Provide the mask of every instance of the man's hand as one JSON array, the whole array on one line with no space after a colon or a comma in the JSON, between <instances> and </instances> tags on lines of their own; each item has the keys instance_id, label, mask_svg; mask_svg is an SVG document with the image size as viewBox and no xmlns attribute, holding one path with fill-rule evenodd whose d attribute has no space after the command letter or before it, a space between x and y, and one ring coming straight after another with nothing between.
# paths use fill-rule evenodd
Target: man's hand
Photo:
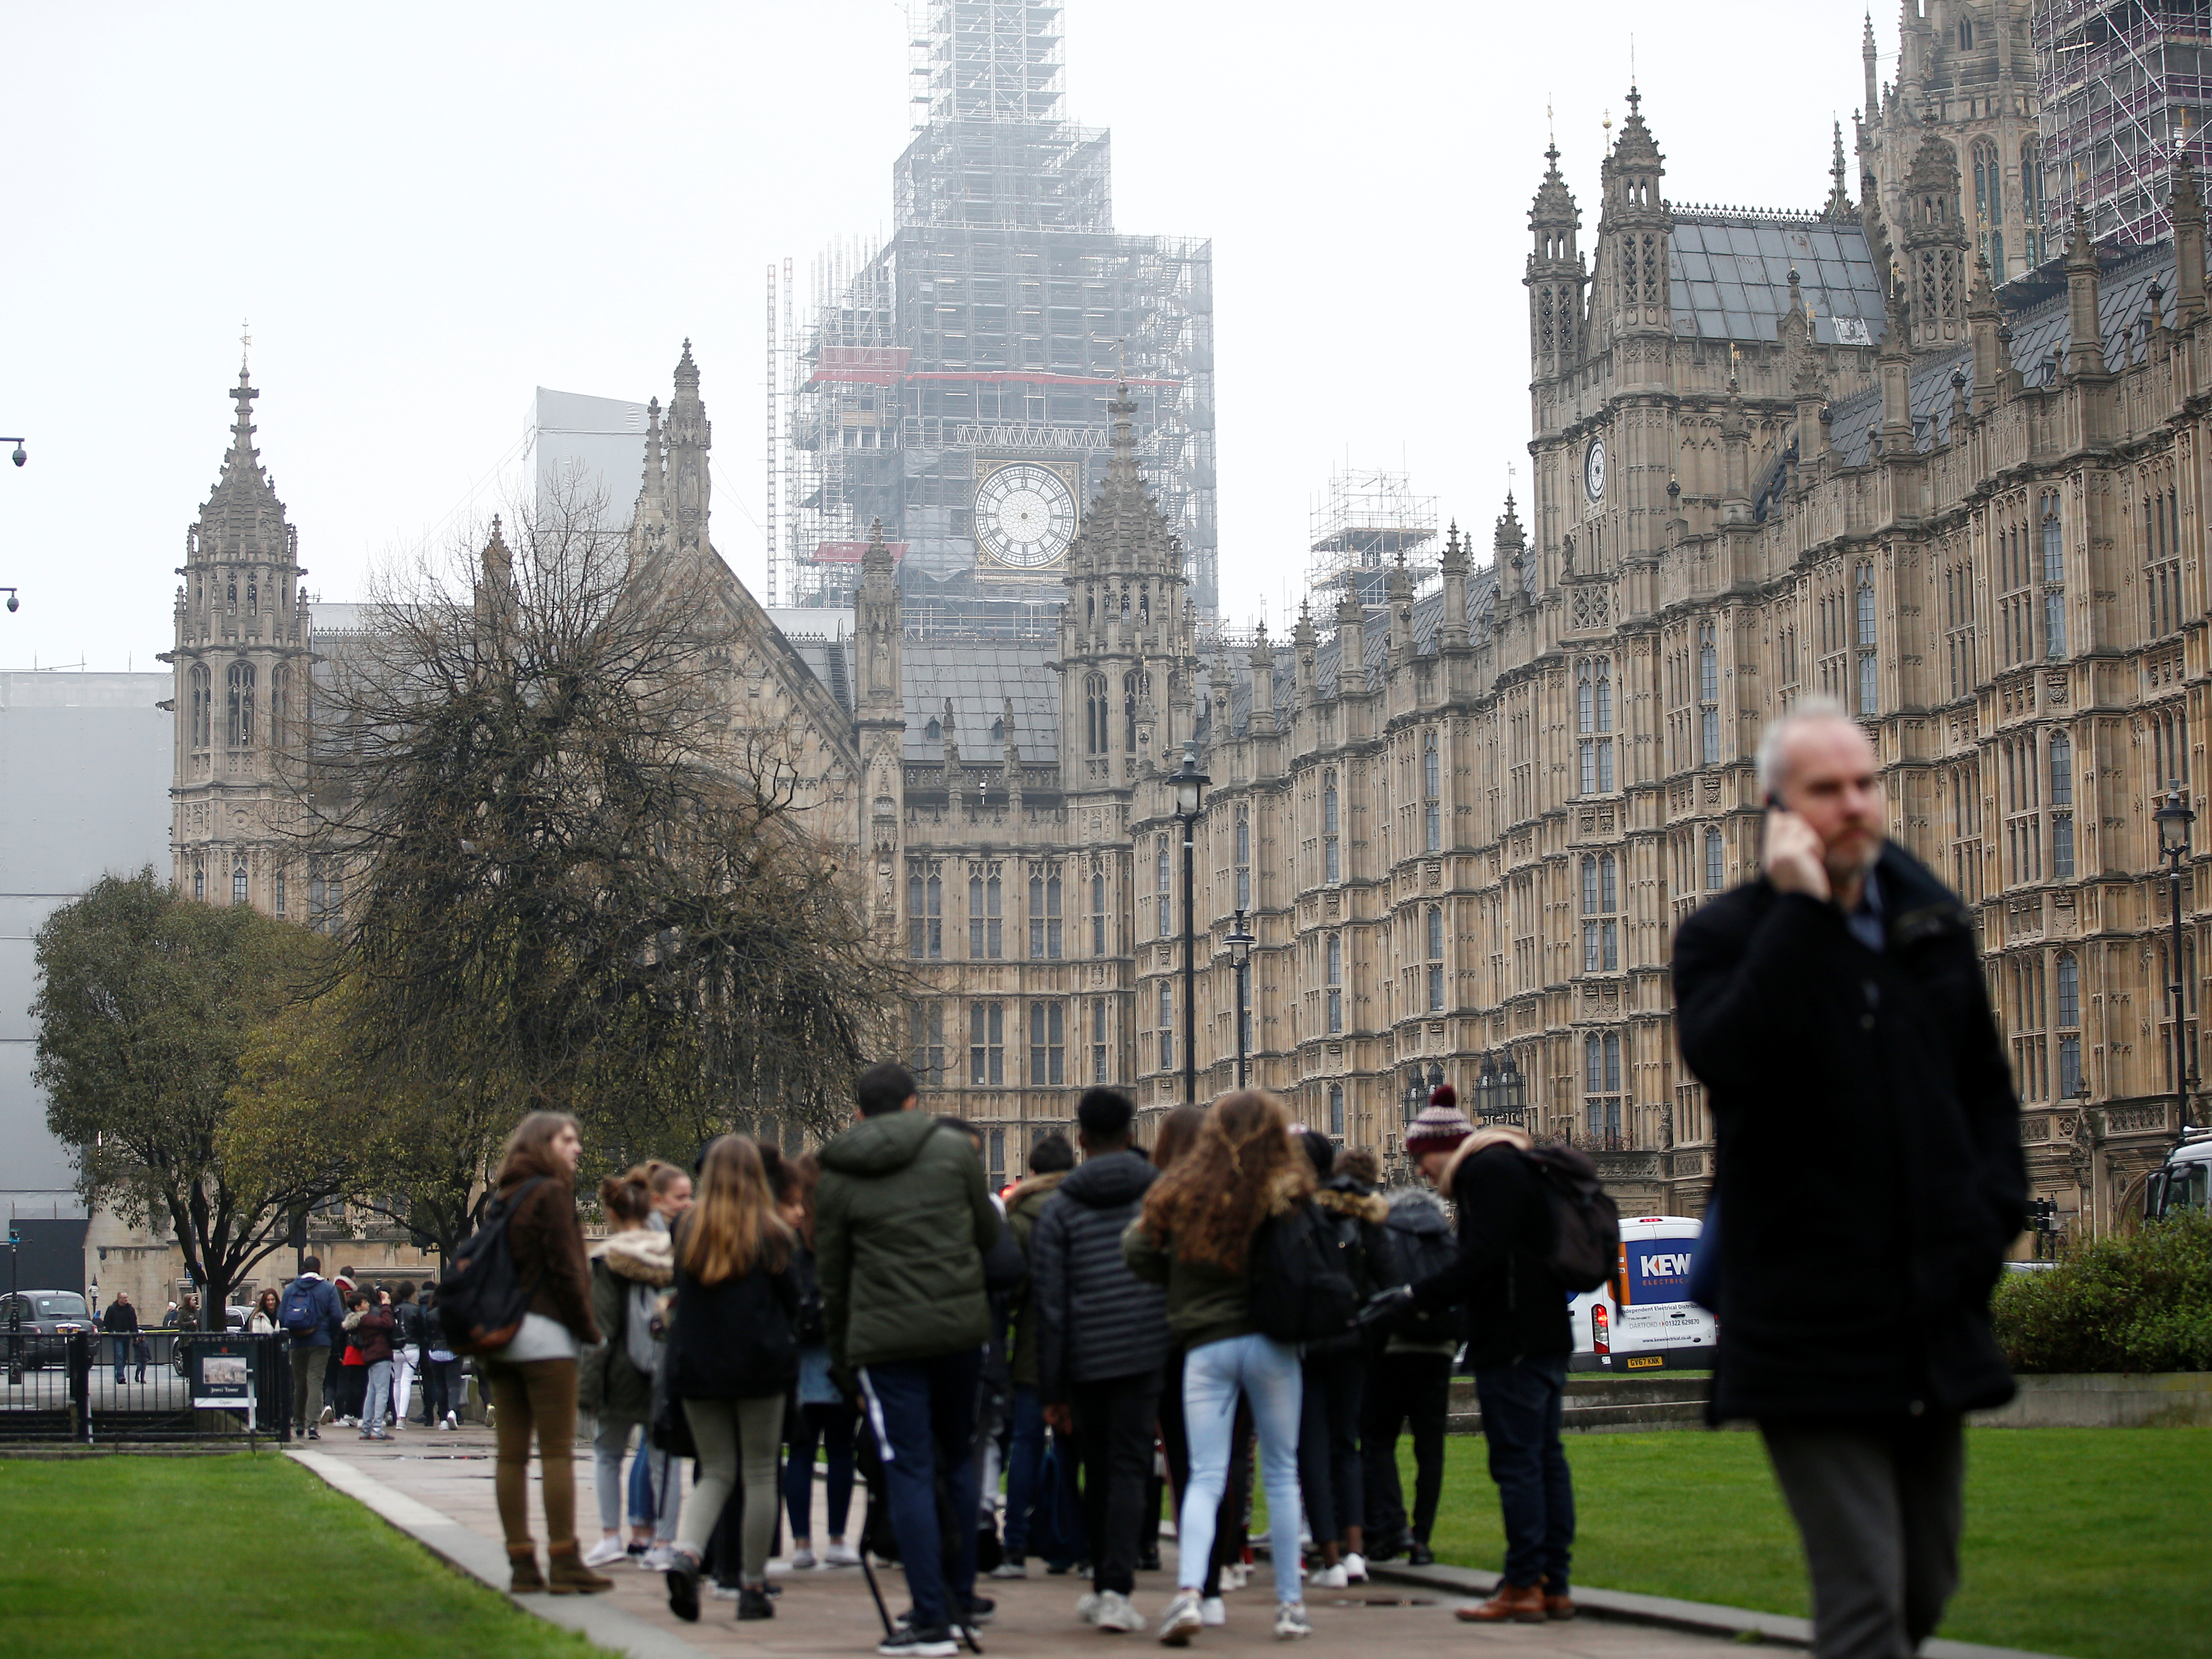
<instances>
[{"instance_id":1,"label":"man's hand","mask_svg":"<svg viewBox=\"0 0 2212 1659\"><path fill-rule=\"evenodd\" d=\"M1042 1407L1042 1417L1048 1426L1063 1435L1073 1434L1072 1407L1066 1402L1054 1402Z\"/></svg>"},{"instance_id":2,"label":"man's hand","mask_svg":"<svg viewBox=\"0 0 2212 1659\"><path fill-rule=\"evenodd\" d=\"M1400 1285L1376 1292L1364 1304L1355 1316L1354 1322L1363 1333L1389 1330L1414 1311L1414 1292L1409 1285Z\"/></svg>"},{"instance_id":3,"label":"man's hand","mask_svg":"<svg viewBox=\"0 0 2212 1659\"><path fill-rule=\"evenodd\" d=\"M1768 879L1778 891L1802 893L1826 902L1832 893L1825 864L1825 849L1819 834L1800 815L1777 806L1770 808L1765 820L1763 862Z\"/></svg>"}]
</instances>

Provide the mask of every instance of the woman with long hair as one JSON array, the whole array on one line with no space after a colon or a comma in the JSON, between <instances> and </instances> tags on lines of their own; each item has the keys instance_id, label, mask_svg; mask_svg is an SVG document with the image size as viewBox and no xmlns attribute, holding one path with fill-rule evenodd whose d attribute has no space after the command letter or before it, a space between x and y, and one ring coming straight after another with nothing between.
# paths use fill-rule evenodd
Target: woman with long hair
<instances>
[{"instance_id":1,"label":"woman with long hair","mask_svg":"<svg viewBox=\"0 0 2212 1659\"><path fill-rule=\"evenodd\" d=\"M580 1371L579 1406L593 1418L594 1477L603 1537L585 1558L586 1565L599 1567L623 1560L627 1553L643 1553L653 1534L653 1511L631 1507L632 1546L627 1550L621 1537L624 1458L633 1431L645 1431L634 1462L650 1469L649 1480L663 1491L668 1486L666 1455L650 1444L653 1379L663 1346L652 1328L674 1273L670 1237L647 1225L653 1205L648 1171L641 1166L603 1179L599 1190L599 1205L611 1231L590 1253L592 1311L605 1340L584 1353ZM672 1504L659 1542L673 1544Z\"/></svg>"},{"instance_id":2,"label":"woman with long hair","mask_svg":"<svg viewBox=\"0 0 2212 1659\"><path fill-rule=\"evenodd\" d=\"M856 1566L860 1558L845 1540L855 1474L855 1441L859 1410L832 1379L813 1253L813 1196L819 1176L819 1160L811 1152L785 1162L779 1209L799 1240L794 1256L801 1289L797 1406L787 1421L788 1455L785 1467L784 1495L794 1568ZM818 1557L812 1548L811 1492L817 1447L827 1462L826 1516L829 1540Z\"/></svg>"},{"instance_id":3,"label":"woman with long hair","mask_svg":"<svg viewBox=\"0 0 2212 1659\"><path fill-rule=\"evenodd\" d=\"M1253 1241L1264 1225L1309 1200L1315 1184L1311 1165L1290 1139L1290 1119L1279 1100L1263 1091L1247 1089L1216 1101L1194 1141L1150 1188L1142 1214L1123 1237L1124 1258L1138 1276L1167 1286L1169 1322L1184 1346L1182 1403L1190 1467L1179 1516L1178 1593L1163 1616L1159 1638L1170 1645L1185 1644L1206 1621L1205 1589L1212 1567L1218 1510L1226 1488L1237 1401L1240 1390L1249 1398L1259 1434L1270 1514L1279 1547L1273 1553L1279 1606L1274 1634L1286 1639L1311 1633L1302 1595L1295 1528L1301 1509L1297 1460L1302 1401L1300 1366L1296 1347L1260 1334L1253 1322L1249 1282Z\"/></svg>"},{"instance_id":4,"label":"woman with long hair","mask_svg":"<svg viewBox=\"0 0 2212 1659\"><path fill-rule=\"evenodd\" d=\"M773 1618L765 1571L777 1516L776 1469L786 1395L797 1378L800 1286L793 1264L797 1238L780 1212L756 1142L743 1135L724 1135L710 1144L701 1158L695 1204L677 1222L674 1233L675 1331L663 1364L672 1366L669 1386L683 1407L698 1453L698 1481L684 1502L666 1583L672 1611L688 1622L698 1619L698 1575L709 1538L742 1470L743 1496L738 1620Z\"/></svg>"},{"instance_id":5,"label":"woman with long hair","mask_svg":"<svg viewBox=\"0 0 2212 1659\"><path fill-rule=\"evenodd\" d=\"M249 1333L259 1334L274 1334L282 1329L279 1321L281 1297L275 1287L268 1287L259 1292L247 1322Z\"/></svg>"},{"instance_id":6,"label":"woman with long hair","mask_svg":"<svg viewBox=\"0 0 2212 1659\"><path fill-rule=\"evenodd\" d=\"M573 1179L581 1151L576 1122L566 1114L538 1110L525 1116L507 1140L495 1182L495 1199L507 1208L507 1236L519 1284L534 1287L520 1331L506 1346L481 1357L494 1407L496 1443L495 1498L507 1542L514 1593L549 1589L556 1595L611 1590L613 1583L582 1563L575 1534L574 1463L580 1356L601 1338L591 1306L589 1271L575 1204ZM541 1577L529 1526L527 1473L533 1429L542 1465L542 1498L548 1536L549 1572Z\"/></svg>"}]
</instances>

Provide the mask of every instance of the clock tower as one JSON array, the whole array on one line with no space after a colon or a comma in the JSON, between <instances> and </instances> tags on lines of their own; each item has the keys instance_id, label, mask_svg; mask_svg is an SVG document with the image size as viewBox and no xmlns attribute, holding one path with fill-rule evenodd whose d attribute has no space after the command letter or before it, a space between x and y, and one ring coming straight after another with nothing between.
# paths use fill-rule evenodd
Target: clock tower
<instances>
[{"instance_id":1,"label":"clock tower","mask_svg":"<svg viewBox=\"0 0 2212 1659\"><path fill-rule=\"evenodd\" d=\"M1077 492L1069 475L1052 465L1025 459L992 464L980 460L974 502L974 523L980 570L986 574L1029 576L1059 569L1077 532Z\"/></svg>"}]
</instances>

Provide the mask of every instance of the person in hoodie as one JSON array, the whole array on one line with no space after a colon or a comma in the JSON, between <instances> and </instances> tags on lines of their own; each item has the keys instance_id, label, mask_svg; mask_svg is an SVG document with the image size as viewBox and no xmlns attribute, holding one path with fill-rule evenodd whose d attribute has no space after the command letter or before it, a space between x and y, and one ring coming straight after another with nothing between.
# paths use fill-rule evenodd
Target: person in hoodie
<instances>
[{"instance_id":1,"label":"person in hoodie","mask_svg":"<svg viewBox=\"0 0 2212 1659\"><path fill-rule=\"evenodd\" d=\"M1076 1114L1085 1161L1041 1207L1030 1244L1030 1292L1035 1316L1037 1389L1045 1415L1057 1431L1073 1431L1084 1468L1083 1506L1093 1567L1092 1590L1078 1602L1078 1618L1108 1632L1139 1632L1145 1622L1132 1603L1164 1362L1171 1343L1164 1288L1138 1278L1123 1260L1121 1237L1139 1216L1158 1170L1130 1146L1136 1108L1127 1094L1095 1086L1082 1094Z\"/></svg>"},{"instance_id":2,"label":"person in hoodie","mask_svg":"<svg viewBox=\"0 0 2212 1659\"><path fill-rule=\"evenodd\" d=\"M666 1455L650 1444L653 1382L663 1345L652 1328L674 1276L670 1236L647 1224L653 1210L648 1170L641 1165L602 1180L599 1192L602 1212L612 1231L590 1251L592 1314L605 1340L583 1352L578 1376L579 1408L592 1417L595 1480L602 1537L583 1559L593 1569L622 1561L629 1552L621 1536L624 1459L633 1431L641 1434L636 1462L665 1466ZM675 1537L675 1504L664 1505L658 1542L672 1546ZM641 1549L653 1528L653 1516L632 1513L632 1527ZM652 1472L653 1490L668 1489L665 1467Z\"/></svg>"},{"instance_id":3,"label":"person in hoodie","mask_svg":"<svg viewBox=\"0 0 2212 1659\"><path fill-rule=\"evenodd\" d=\"M952 1626L975 1620L975 1528L963 1523L948 1583L936 1499L938 1468L944 1468L951 1514L972 1517L979 1504L973 1441L977 1389L992 1321L983 1262L1002 1227L979 1159L966 1137L921 1112L914 1075L893 1061L866 1069L856 1081L857 1123L822 1148L815 1214L817 1263L833 1374L855 1381L883 1462L889 1512L914 1605L910 1622L878 1649L886 1658L949 1659L957 1651Z\"/></svg>"},{"instance_id":4,"label":"person in hoodie","mask_svg":"<svg viewBox=\"0 0 2212 1659\"><path fill-rule=\"evenodd\" d=\"M1365 1334L1356 1331L1304 1346L1304 1389L1300 1443L1300 1483L1320 1563L1310 1581L1313 1588L1333 1589L1367 1581L1364 1529L1364 1482L1360 1433L1370 1356ZM1315 1206L1328 1219L1361 1301L1402 1284L1387 1228L1388 1205L1375 1194L1376 1159L1370 1150L1337 1147L1328 1137L1309 1128L1300 1138L1322 1184L1314 1195Z\"/></svg>"},{"instance_id":5,"label":"person in hoodie","mask_svg":"<svg viewBox=\"0 0 2212 1659\"><path fill-rule=\"evenodd\" d=\"M1405 1555L1413 1566L1434 1563L1431 1541L1442 1492L1451 1360L1467 1334L1464 1315L1455 1307L1440 1311L1416 1313L1391 1331L1382 1352L1370 1361L1362 1434L1367 1553L1370 1561ZM1440 1199L1425 1188L1410 1187L1390 1193L1387 1223L1397 1265L1410 1281L1448 1267L1457 1253L1451 1221ZM1396 1449L1401 1429L1410 1424L1416 1469L1414 1504L1408 1518L1398 1470ZM1432 1094L1431 1102L1450 1108L1456 1101L1450 1085L1443 1084Z\"/></svg>"},{"instance_id":6,"label":"person in hoodie","mask_svg":"<svg viewBox=\"0 0 2212 1659\"><path fill-rule=\"evenodd\" d=\"M1037 1384L1037 1322L1033 1261L1030 1276L1016 1301L1013 1312L1014 1339L1009 1364L1012 1394L1012 1431L1006 1476L1003 1559L992 1576L1010 1578L1025 1577L1033 1510L1047 1496L1037 1488L1044 1462L1046 1429ZM1075 1151L1062 1135L1047 1133L1034 1143L1028 1156L1029 1175L1006 1198L1006 1224L1026 1261L1031 1261L1035 1229L1042 1211L1075 1166Z\"/></svg>"},{"instance_id":7,"label":"person in hoodie","mask_svg":"<svg viewBox=\"0 0 2212 1659\"><path fill-rule=\"evenodd\" d=\"M366 1384L360 1437L365 1440L384 1440L391 1437L385 1425L389 1419L392 1404L392 1339L396 1324L390 1291L379 1288L373 1299L364 1298L359 1317L353 1325L353 1337L366 1367Z\"/></svg>"}]
</instances>

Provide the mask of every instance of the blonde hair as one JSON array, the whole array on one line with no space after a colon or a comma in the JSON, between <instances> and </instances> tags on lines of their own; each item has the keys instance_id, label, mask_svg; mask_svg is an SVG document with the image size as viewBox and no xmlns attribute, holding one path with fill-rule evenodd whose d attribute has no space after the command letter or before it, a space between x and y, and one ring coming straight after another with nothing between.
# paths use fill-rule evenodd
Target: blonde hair
<instances>
[{"instance_id":1,"label":"blonde hair","mask_svg":"<svg viewBox=\"0 0 2212 1659\"><path fill-rule=\"evenodd\" d=\"M729 1133L712 1141L701 1158L696 1203L679 1223L675 1252L684 1272L702 1285L713 1285L763 1267L779 1272L789 1260L793 1234L777 1212L775 1195L769 1184L759 1146L749 1137Z\"/></svg>"}]
</instances>

